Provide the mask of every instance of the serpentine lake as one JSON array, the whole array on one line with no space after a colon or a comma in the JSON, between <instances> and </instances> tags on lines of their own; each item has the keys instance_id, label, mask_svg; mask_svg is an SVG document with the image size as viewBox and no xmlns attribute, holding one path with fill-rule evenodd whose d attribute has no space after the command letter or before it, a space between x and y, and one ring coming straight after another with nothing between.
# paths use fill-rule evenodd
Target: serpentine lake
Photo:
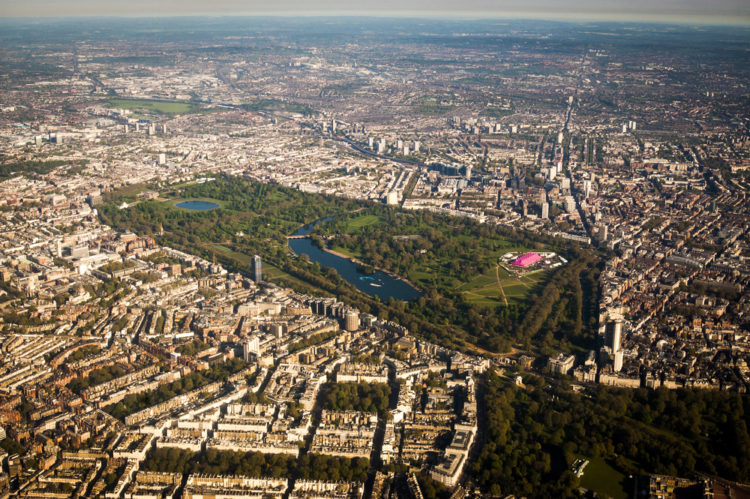
<instances>
[{"instance_id":1,"label":"serpentine lake","mask_svg":"<svg viewBox=\"0 0 750 499\"><path fill-rule=\"evenodd\" d=\"M371 274L362 272L356 264L350 260L323 250L315 245L311 239L307 238L289 239L288 243L291 249L298 255L305 254L313 261L324 267L334 268L341 277L361 291L371 296L376 296L384 301L390 298L407 301L420 297L421 293L407 282L379 270ZM310 234L314 226L331 218L328 218L303 226L294 233L295 236L305 236Z\"/></svg>"}]
</instances>

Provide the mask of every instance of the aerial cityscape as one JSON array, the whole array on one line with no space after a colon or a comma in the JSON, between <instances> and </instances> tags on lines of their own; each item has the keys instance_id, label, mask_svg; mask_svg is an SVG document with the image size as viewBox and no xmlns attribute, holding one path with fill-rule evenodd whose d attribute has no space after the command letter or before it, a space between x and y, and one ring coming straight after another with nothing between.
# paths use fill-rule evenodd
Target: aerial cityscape
<instances>
[{"instance_id":1,"label":"aerial cityscape","mask_svg":"<svg viewBox=\"0 0 750 499\"><path fill-rule=\"evenodd\" d=\"M415 17L13 17L3 14L0 25L0 498L398 498L531 497L691 498L750 497L750 20L725 25L527 19Z\"/></svg>"}]
</instances>

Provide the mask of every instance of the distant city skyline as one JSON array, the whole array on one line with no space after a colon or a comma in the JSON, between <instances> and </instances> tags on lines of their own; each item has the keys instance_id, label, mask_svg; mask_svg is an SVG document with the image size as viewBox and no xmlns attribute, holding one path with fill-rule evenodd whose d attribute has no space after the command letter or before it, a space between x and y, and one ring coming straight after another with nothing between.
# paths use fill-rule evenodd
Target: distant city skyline
<instances>
[{"instance_id":1,"label":"distant city skyline","mask_svg":"<svg viewBox=\"0 0 750 499\"><path fill-rule=\"evenodd\" d=\"M198 0L168 0L157 2L138 0L125 3L116 2L112 3L92 0L30 0L23 2L7 2L0 7L0 17L113 16L195 16L199 15L220 16L230 15L315 16L443 17L448 18L519 18L594 21L598 20L750 25L750 3L743 0L661 0L657 2L646 0L636 0L625 3L615 0L572 0L568 1L542 0L467 0L461 3L459 9L455 2L444 0L397 0L365 1L354 4L345 0L328 0L313 2L302 0L283 0L271 3L254 0L219 0L208 3Z\"/></svg>"}]
</instances>

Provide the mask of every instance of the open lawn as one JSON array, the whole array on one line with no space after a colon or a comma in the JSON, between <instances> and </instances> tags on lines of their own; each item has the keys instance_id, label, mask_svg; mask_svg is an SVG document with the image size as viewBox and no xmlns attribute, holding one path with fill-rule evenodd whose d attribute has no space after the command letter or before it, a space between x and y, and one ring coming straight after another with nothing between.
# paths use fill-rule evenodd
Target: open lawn
<instances>
[{"instance_id":1,"label":"open lawn","mask_svg":"<svg viewBox=\"0 0 750 499\"><path fill-rule=\"evenodd\" d=\"M218 252L232 258L242 264L248 265L252 265L252 255L248 255L243 253L237 252L223 245L219 244L211 244L210 246Z\"/></svg>"},{"instance_id":2,"label":"open lawn","mask_svg":"<svg viewBox=\"0 0 750 499\"><path fill-rule=\"evenodd\" d=\"M606 461L600 457L593 457L585 469L583 475L580 480L580 485L585 488L594 491L598 493L600 497L611 497L614 499L626 499L628 495L625 490L625 475L612 468Z\"/></svg>"},{"instance_id":3,"label":"open lawn","mask_svg":"<svg viewBox=\"0 0 750 499\"><path fill-rule=\"evenodd\" d=\"M143 183L138 183L136 184L131 184L123 187L118 191L118 195L126 200L130 201L135 199L138 194L144 191L148 188L147 184Z\"/></svg>"},{"instance_id":4,"label":"open lawn","mask_svg":"<svg viewBox=\"0 0 750 499\"><path fill-rule=\"evenodd\" d=\"M352 251L348 249L344 248L340 246L333 246L329 248L335 252L345 256L350 259L352 258L357 259L358 255Z\"/></svg>"},{"instance_id":5,"label":"open lawn","mask_svg":"<svg viewBox=\"0 0 750 499\"><path fill-rule=\"evenodd\" d=\"M283 285L295 284L299 287L303 289L312 285L308 284L276 267L267 262L263 262L263 273L264 279ZM329 295L324 291L318 289L318 293L322 295Z\"/></svg>"},{"instance_id":6,"label":"open lawn","mask_svg":"<svg viewBox=\"0 0 750 499\"><path fill-rule=\"evenodd\" d=\"M177 102L141 99L108 99L110 107L129 110L144 110L153 112L159 114L182 114L196 111L200 108L199 104L183 102Z\"/></svg>"},{"instance_id":7,"label":"open lawn","mask_svg":"<svg viewBox=\"0 0 750 499\"><path fill-rule=\"evenodd\" d=\"M416 109L416 111L422 114L431 116L444 114L454 109L454 106L440 104L440 99L433 97L423 97Z\"/></svg>"},{"instance_id":8,"label":"open lawn","mask_svg":"<svg viewBox=\"0 0 750 499\"><path fill-rule=\"evenodd\" d=\"M362 215L349 219L347 222L347 232L355 231L363 227L376 224L382 221L382 219L375 215Z\"/></svg>"},{"instance_id":9,"label":"open lawn","mask_svg":"<svg viewBox=\"0 0 750 499\"><path fill-rule=\"evenodd\" d=\"M456 289L471 303L486 306L495 307L499 305L505 305L505 299L510 304L522 304L535 286L545 278L547 271L542 271L518 278L512 276L501 267L497 267L497 271L493 268L463 284Z\"/></svg>"}]
</instances>

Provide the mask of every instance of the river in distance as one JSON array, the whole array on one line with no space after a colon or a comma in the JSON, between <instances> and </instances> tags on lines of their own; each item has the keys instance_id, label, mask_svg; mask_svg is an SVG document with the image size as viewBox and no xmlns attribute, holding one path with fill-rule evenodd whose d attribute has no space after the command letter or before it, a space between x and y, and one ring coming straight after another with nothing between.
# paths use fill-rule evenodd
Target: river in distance
<instances>
[{"instance_id":1,"label":"river in distance","mask_svg":"<svg viewBox=\"0 0 750 499\"><path fill-rule=\"evenodd\" d=\"M355 263L348 259L332 254L317 247L310 238L289 239L289 246L297 255L306 254L313 261L324 267L334 268L341 277L361 291L371 296L376 296L384 301L390 298L407 301L420 297L421 293L409 283L378 270L371 274L362 272ZM304 226L297 230L294 235L308 235L316 224L329 220L329 217Z\"/></svg>"}]
</instances>

